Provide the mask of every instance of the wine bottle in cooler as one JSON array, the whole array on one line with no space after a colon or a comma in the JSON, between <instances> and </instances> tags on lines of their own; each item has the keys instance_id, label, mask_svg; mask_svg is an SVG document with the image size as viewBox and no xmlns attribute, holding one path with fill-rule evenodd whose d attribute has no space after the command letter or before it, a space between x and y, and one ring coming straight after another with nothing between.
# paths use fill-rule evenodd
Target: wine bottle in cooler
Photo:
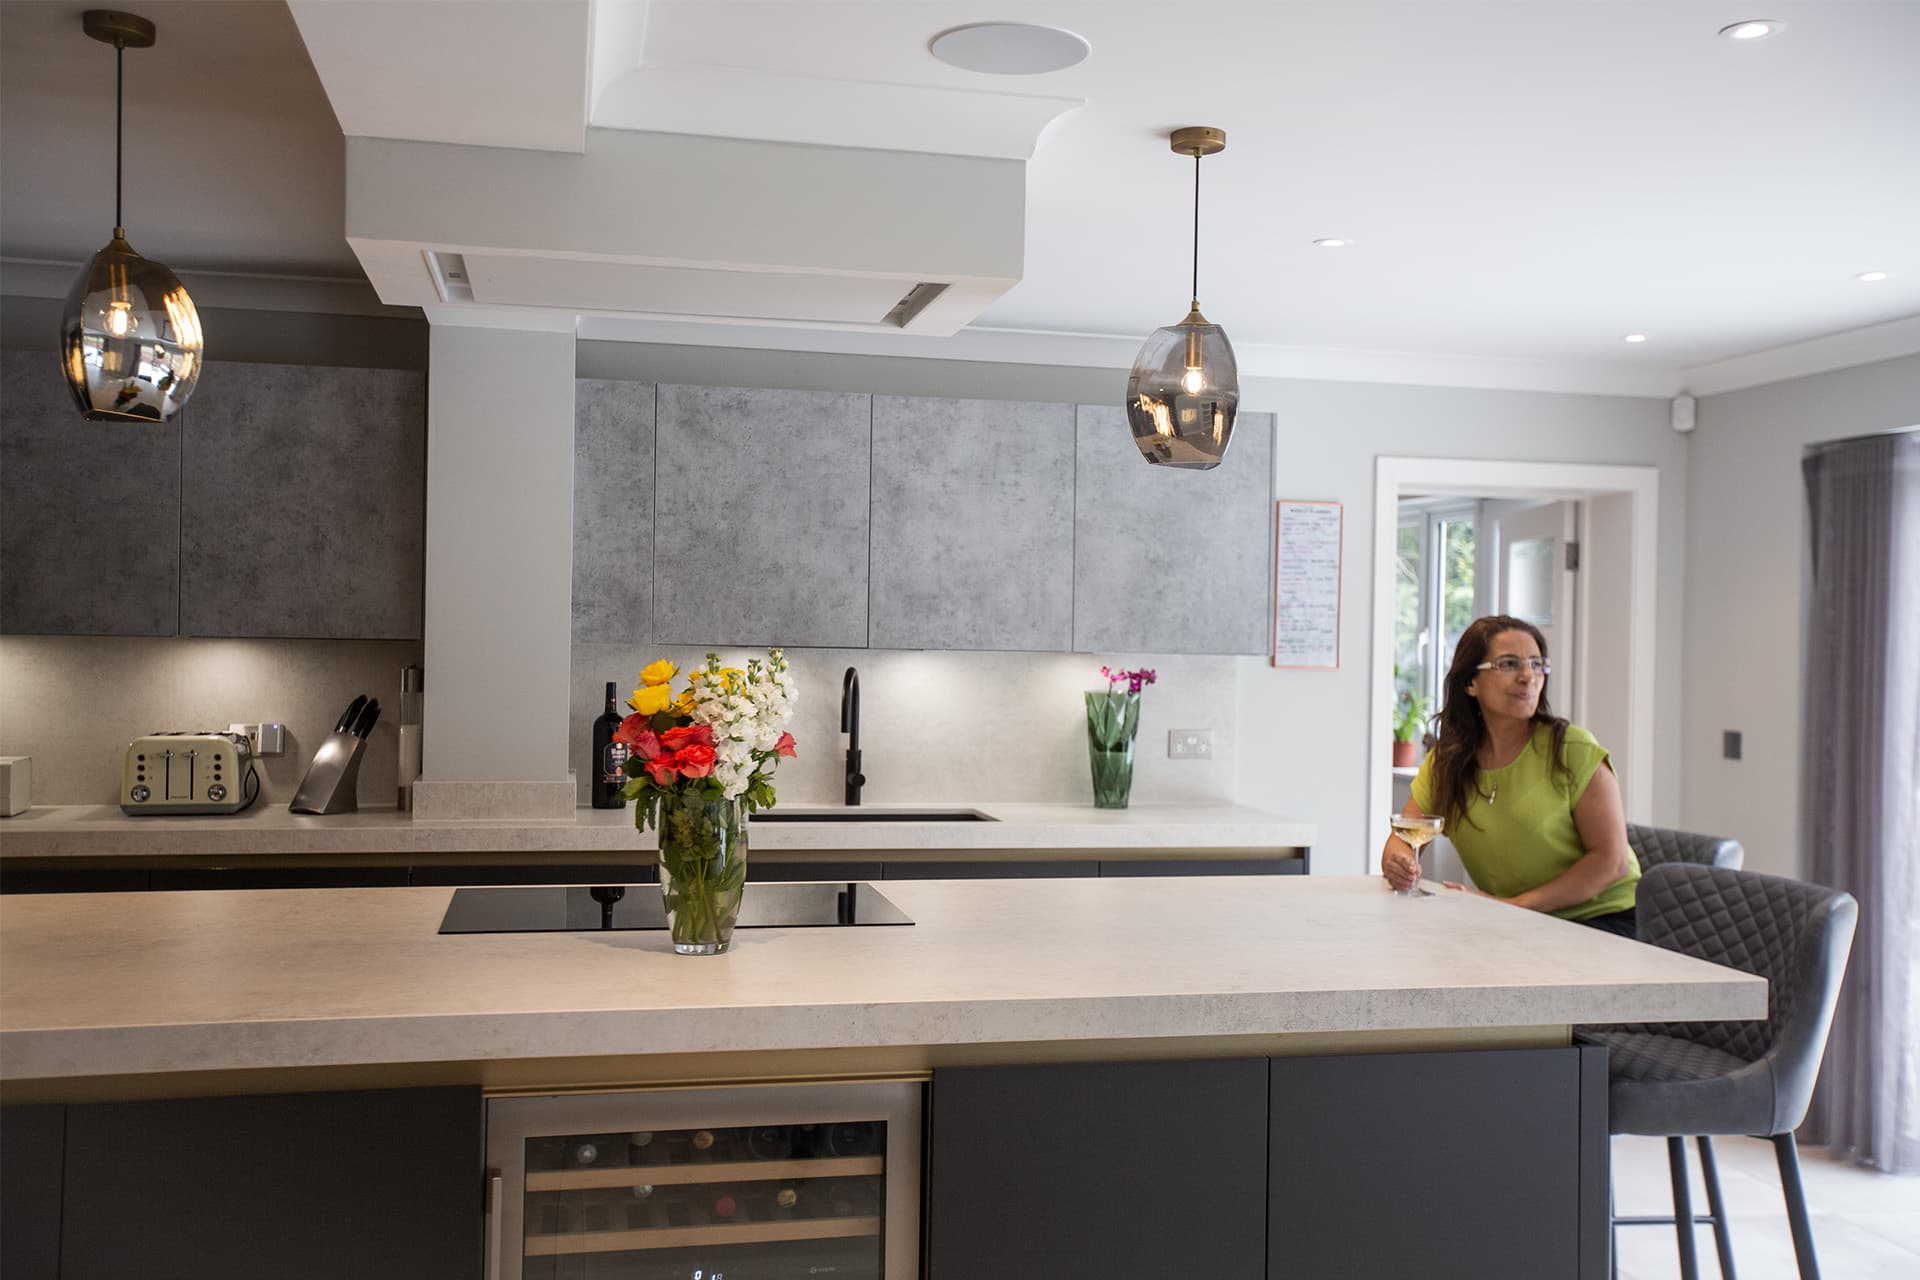
<instances>
[{"instance_id":1,"label":"wine bottle in cooler","mask_svg":"<svg viewBox=\"0 0 1920 1280\"><path fill-rule=\"evenodd\" d=\"M605 687L605 710L593 723L592 745L593 749L591 796L592 806L601 809L623 809L626 803L620 792L626 781L623 766L629 754L629 747L612 740L623 719L616 706L616 683L608 682Z\"/></svg>"}]
</instances>

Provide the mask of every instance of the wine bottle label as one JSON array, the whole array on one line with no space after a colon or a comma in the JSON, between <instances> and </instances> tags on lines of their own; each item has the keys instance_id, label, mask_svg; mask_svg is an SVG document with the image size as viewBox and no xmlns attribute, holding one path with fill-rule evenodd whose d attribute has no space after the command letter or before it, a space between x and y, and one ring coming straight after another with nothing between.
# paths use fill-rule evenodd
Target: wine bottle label
<instances>
[{"instance_id":1,"label":"wine bottle label","mask_svg":"<svg viewBox=\"0 0 1920 1280\"><path fill-rule=\"evenodd\" d=\"M630 748L624 743L610 743L603 749L602 778L604 782L617 785L625 783L623 767L630 754Z\"/></svg>"}]
</instances>

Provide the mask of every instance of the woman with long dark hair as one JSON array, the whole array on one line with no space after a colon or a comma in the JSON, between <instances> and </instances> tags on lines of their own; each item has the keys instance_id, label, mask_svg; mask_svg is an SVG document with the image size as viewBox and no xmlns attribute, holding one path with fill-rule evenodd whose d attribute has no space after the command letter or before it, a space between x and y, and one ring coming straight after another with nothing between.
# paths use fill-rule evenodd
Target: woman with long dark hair
<instances>
[{"instance_id":1,"label":"woman with long dark hair","mask_svg":"<svg viewBox=\"0 0 1920 1280\"><path fill-rule=\"evenodd\" d=\"M1607 753L1586 730L1552 713L1546 695L1550 669L1543 634L1519 618L1499 615L1479 618L1462 635L1446 678L1437 742L1414 778L1406 815L1438 815L1477 888L1466 890L1631 937L1636 935L1634 900L1641 869L1627 842L1622 799ZM1420 877L1418 857L1409 845L1393 835L1382 852L1383 875L1397 889L1410 888Z\"/></svg>"}]
</instances>

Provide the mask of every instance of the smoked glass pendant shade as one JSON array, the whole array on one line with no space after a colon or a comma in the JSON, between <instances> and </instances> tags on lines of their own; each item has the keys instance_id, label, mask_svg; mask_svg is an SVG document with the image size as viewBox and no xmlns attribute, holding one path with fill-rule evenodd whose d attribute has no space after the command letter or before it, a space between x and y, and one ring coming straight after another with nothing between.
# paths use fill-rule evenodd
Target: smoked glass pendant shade
<instances>
[{"instance_id":1,"label":"smoked glass pendant shade","mask_svg":"<svg viewBox=\"0 0 1920 1280\"><path fill-rule=\"evenodd\" d=\"M63 315L62 350L64 374L81 413L89 419L164 422L180 410L191 396L202 366L203 337L195 306L183 285L165 265L139 256L116 227L113 240L93 257L73 283Z\"/></svg>"},{"instance_id":2,"label":"smoked glass pendant shade","mask_svg":"<svg viewBox=\"0 0 1920 1280\"><path fill-rule=\"evenodd\" d=\"M1183 469L1207 470L1220 465L1230 440L1239 398L1237 368L1232 347L1222 327L1207 322L1195 306L1180 324L1158 329L1149 336L1135 361L1128 384L1127 412L1135 444L1148 462Z\"/></svg>"}]
</instances>

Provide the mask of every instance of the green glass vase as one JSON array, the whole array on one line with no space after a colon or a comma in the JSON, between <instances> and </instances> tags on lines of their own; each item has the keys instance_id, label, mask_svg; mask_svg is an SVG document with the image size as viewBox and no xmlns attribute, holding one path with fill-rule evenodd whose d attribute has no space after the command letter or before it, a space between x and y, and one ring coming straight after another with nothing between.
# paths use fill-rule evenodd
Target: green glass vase
<instances>
[{"instance_id":1,"label":"green glass vase","mask_svg":"<svg viewBox=\"0 0 1920 1280\"><path fill-rule=\"evenodd\" d=\"M660 882L674 950L684 955L715 955L728 951L742 900L747 868L747 824L743 798L714 799L697 792L686 795L661 796L658 811Z\"/></svg>"},{"instance_id":2,"label":"green glass vase","mask_svg":"<svg viewBox=\"0 0 1920 1280\"><path fill-rule=\"evenodd\" d=\"M1128 807L1131 786L1135 741L1138 729L1140 693L1126 691L1086 692L1088 743L1095 808L1123 809Z\"/></svg>"}]
</instances>

